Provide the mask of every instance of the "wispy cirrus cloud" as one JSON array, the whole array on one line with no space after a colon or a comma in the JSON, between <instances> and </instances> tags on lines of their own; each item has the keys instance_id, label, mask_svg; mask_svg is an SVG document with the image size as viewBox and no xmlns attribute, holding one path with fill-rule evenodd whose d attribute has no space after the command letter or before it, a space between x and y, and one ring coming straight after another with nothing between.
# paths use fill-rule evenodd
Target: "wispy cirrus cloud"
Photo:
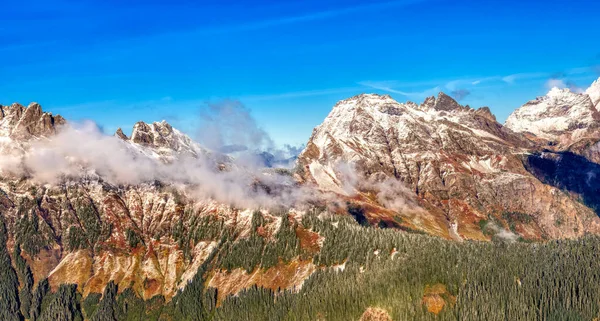
<instances>
[{"instance_id":1,"label":"wispy cirrus cloud","mask_svg":"<svg viewBox=\"0 0 600 321\"><path fill-rule=\"evenodd\" d=\"M555 72L531 72L517 73L501 77L502 81L509 84L513 84L519 81L530 80L537 80L546 79L551 80L553 79L558 80L567 78L571 78L577 76L593 74L598 66L593 65L589 65L589 66L570 68L563 71Z\"/></svg>"},{"instance_id":2,"label":"wispy cirrus cloud","mask_svg":"<svg viewBox=\"0 0 600 321\"><path fill-rule=\"evenodd\" d=\"M594 66L587 66L585 67L571 68L558 73L546 72L529 72L517 73L506 75L501 75L478 77L467 77L448 80L441 80L421 81L411 82L390 80L380 81L364 81L358 82L359 85L386 92L398 94L415 99L420 99L437 94L437 92L442 91L449 93L458 100L462 100L478 89L483 89L482 85L487 84L486 88L500 86L513 85L520 82L529 81L537 81L541 84L545 82L546 87L568 88L575 92L580 92L584 90L574 84L572 80L578 77L583 79L595 72Z\"/></svg>"},{"instance_id":3,"label":"wispy cirrus cloud","mask_svg":"<svg viewBox=\"0 0 600 321\"><path fill-rule=\"evenodd\" d=\"M169 109L175 109L188 108L192 106L199 106L206 103L211 97L187 100L176 99L171 96L165 96L160 98L133 102L124 102L116 100L110 100L96 101L57 106L52 107L54 111L62 112L75 110L94 109L107 109L109 108L123 110L135 110L142 109L146 110ZM262 101L299 98L329 95L336 94L346 94L359 93L363 91L365 87L359 86L347 87L320 89L261 94L233 96L234 99L245 102L254 101Z\"/></svg>"},{"instance_id":4,"label":"wispy cirrus cloud","mask_svg":"<svg viewBox=\"0 0 600 321\"><path fill-rule=\"evenodd\" d=\"M500 77L486 77L472 78L470 77L451 80L441 80L423 81L411 83L394 81L362 81L357 84L375 89L402 95L414 99L422 99L426 97L437 95L441 91L449 92L459 100L466 98L471 92L470 88L475 87L484 83L492 81L498 81Z\"/></svg>"},{"instance_id":5,"label":"wispy cirrus cloud","mask_svg":"<svg viewBox=\"0 0 600 321\"><path fill-rule=\"evenodd\" d=\"M426 1L427 0L400 0L396 1L379 2L355 6L343 7L334 9L289 16L248 22L235 25L224 26L218 27L197 29L196 32L201 33L223 33L255 30L296 23L323 20L340 16L369 11L385 9L409 5Z\"/></svg>"},{"instance_id":6,"label":"wispy cirrus cloud","mask_svg":"<svg viewBox=\"0 0 600 321\"><path fill-rule=\"evenodd\" d=\"M528 72L524 73L517 73L504 76L501 76L500 79L506 83L510 84L514 84L516 81L521 80L539 79L548 77L551 73L543 72Z\"/></svg>"},{"instance_id":7,"label":"wispy cirrus cloud","mask_svg":"<svg viewBox=\"0 0 600 321\"><path fill-rule=\"evenodd\" d=\"M276 93L260 95L247 95L238 97L239 100L246 101L262 101L271 100L286 99L308 97L347 93L359 92L363 87L345 87L341 88L318 89L314 90L295 91L280 93Z\"/></svg>"},{"instance_id":8,"label":"wispy cirrus cloud","mask_svg":"<svg viewBox=\"0 0 600 321\"><path fill-rule=\"evenodd\" d=\"M440 87L438 86L420 91L406 91L393 88L399 84L397 82L391 81L363 81L358 83L360 85L374 89L402 95L408 97L412 99L421 99L429 96L436 95L440 91Z\"/></svg>"},{"instance_id":9,"label":"wispy cirrus cloud","mask_svg":"<svg viewBox=\"0 0 600 321\"><path fill-rule=\"evenodd\" d=\"M444 82L441 86L450 91L454 91L462 89L466 87L477 86L481 84L492 82L496 82L500 80L500 77L496 76L491 76L487 77L473 77L461 78Z\"/></svg>"}]
</instances>

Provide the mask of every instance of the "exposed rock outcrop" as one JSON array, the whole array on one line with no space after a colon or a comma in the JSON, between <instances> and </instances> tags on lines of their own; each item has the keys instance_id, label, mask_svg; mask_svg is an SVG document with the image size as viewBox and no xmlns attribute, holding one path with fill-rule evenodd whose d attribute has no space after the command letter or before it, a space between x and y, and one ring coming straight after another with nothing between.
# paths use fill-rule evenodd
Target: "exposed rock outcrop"
<instances>
[{"instance_id":1,"label":"exposed rock outcrop","mask_svg":"<svg viewBox=\"0 0 600 321\"><path fill-rule=\"evenodd\" d=\"M54 135L59 127L67 122L60 116L53 116L51 113L43 112L40 105L36 103L31 103L28 108L16 103L9 106L4 106L0 105L0 136L9 137L13 139L24 140L30 139L34 137L48 137Z\"/></svg>"}]
</instances>

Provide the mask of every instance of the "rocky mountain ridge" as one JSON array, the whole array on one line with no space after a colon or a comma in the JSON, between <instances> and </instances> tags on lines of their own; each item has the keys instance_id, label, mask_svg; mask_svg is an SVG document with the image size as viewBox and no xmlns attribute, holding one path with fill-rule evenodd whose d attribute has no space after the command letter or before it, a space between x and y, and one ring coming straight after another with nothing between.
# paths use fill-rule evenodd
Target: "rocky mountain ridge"
<instances>
[{"instance_id":1,"label":"rocky mountain ridge","mask_svg":"<svg viewBox=\"0 0 600 321\"><path fill-rule=\"evenodd\" d=\"M593 82L592 84L585 92L590 98L591 99L593 104L597 107L600 103L600 77L599 79Z\"/></svg>"},{"instance_id":2,"label":"rocky mountain ridge","mask_svg":"<svg viewBox=\"0 0 600 321\"><path fill-rule=\"evenodd\" d=\"M130 139L124 134L121 128L118 128L114 135L118 137L143 151L148 156L166 161L170 161L179 156L190 157L197 157L208 154L208 151L195 142L188 136L171 126L170 124L163 120L162 122L155 122L150 124L140 121L135 124L132 131Z\"/></svg>"},{"instance_id":3,"label":"rocky mountain ridge","mask_svg":"<svg viewBox=\"0 0 600 321\"><path fill-rule=\"evenodd\" d=\"M553 89L548 96L526 104L502 126L488 109L463 106L443 92L420 103L399 103L386 95L364 94L338 102L322 124L315 128L290 177L297 179L286 191L292 197L297 185L324 197L311 205L350 215L361 224L426 233L456 240L526 239L539 240L576 237L600 233L599 205L594 198L598 191L597 172L597 111L590 107L595 98L593 88L587 96ZM254 232L268 240L278 233L283 220L268 209L261 209L264 222L256 229L252 210L190 193L183 185L151 179L134 184L111 182L102 171L43 184L29 175L20 176L5 172L4 163L0 163L0 213L8 232L8 247L13 250L18 243L37 283L47 277L53 290L63 283L75 283L82 294L99 293L111 279L120 289L131 288L144 300L160 294L168 299L191 280L205 260L221 246L216 239L202 236L201 229L230 229L235 240L247 243ZM109 145L125 149L133 155L128 161L140 158L169 165L186 158L196 159L206 157L213 160L217 171L227 172L231 159L204 148L164 121L150 124L138 122L129 138L119 128ZM43 145L64 134L60 129L67 124L62 117L43 112L37 103L26 107L14 104L0 109L0 145L4 154L26 155L33 146ZM253 285L292 288L298 286L318 268L309 260L295 260L273 268L286 270L286 283L276 277L280 270L241 271L213 271L209 284L231 294ZM323 236L296 227L296 233L309 248L318 248ZM250 181L246 188L265 190L267 199L275 183ZM301 222L303 211L292 210L286 218L293 224ZM241 285L228 282L231 273L247 280ZM545 126L558 117L568 122L557 127ZM233 194L237 191L225 187L224 192Z\"/></svg>"},{"instance_id":4,"label":"rocky mountain ridge","mask_svg":"<svg viewBox=\"0 0 600 321\"><path fill-rule=\"evenodd\" d=\"M176 225L193 218L190 213L222 220L234 228L246 229L249 221L238 216L242 211L209 199L194 201L187 198L184 191L174 186L151 181L133 185L120 185L105 181L101 174L94 173L72 178L67 177L59 182L50 184L37 182L33 177L19 177L0 167L0 214L9 231L9 248L19 243L22 248L22 255L30 266L35 283L47 278L51 287L56 290L60 284L72 283L77 285L82 293L101 292L110 279L124 288L133 287L142 298L148 299L159 294L169 298L186 285L198 267L214 248L215 243L200 242L185 252L191 259L184 259L184 251L170 235ZM62 117L43 112L38 104L33 103L26 108L17 104L0 108L2 115L0 124L3 153L21 157L29 153L34 143L43 144L44 139L50 142L67 124ZM134 155L166 163L180 157L199 157L208 153L186 135L173 128L166 122L147 124L139 121L134 127L131 139L125 137L120 129L116 134L123 142L122 147Z\"/></svg>"},{"instance_id":5,"label":"rocky mountain ridge","mask_svg":"<svg viewBox=\"0 0 600 321\"><path fill-rule=\"evenodd\" d=\"M16 103L9 106L4 106L0 105L0 136L7 137L18 140L26 140L35 137L50 137L56 133L56 127L66 123L65 119L58 115L53 117L52 113L43 112L40 105L36 103L31 103L28 108Z\"/></svg>"},{"instance_id":6,"label":"rocky mountain ridge","mask_svg":"<svg viewBox=\"0 0 600 321\"><path fill-rule=\"evenodd\" d=\"M527 134L534 134L533 139L537 139L539 145L545 149L558 152L567 151L580 155L596 163L600 163L600 147L597 143L600 139L600 79L598 79L584 92L574 92L568 89L553 88L544 96L528 102L513 112L506 120L505 126L516 132Z\"/></svg>"},{"instance_id":7,"label":"rocky mountain ridge","mask_svg":"<svg viewBox=\"0 0 600 321\"><path fill-rule=\"evenodd\" d=\"M524 132L531 133L540 138L548 140L551 145L557 145L559 149L563 149L573 143L590 136L597 137L600 118L600 114L597 109L597 105L587 93L577 93L567 89L560 89L555 87L549 91L546 96L540 97L525 104L510 115L505 122L505 126L516 132ZM594 92L590 86L589 92Z\"/></svg>"},{"instance_id":8,"label":"rocky mountain ridge","mask_svg":"<svg viewBox=\"0 0 600 321\"><path fill-rule=\"evenodd\" d=\"M398 179L413 193L419 206L427 214L413 214L405 207L393 215L378 207L384 205L380 200L374 201L369 196L370 187L354 189L361 196L359 202L374 209L367 211L367 220L373 224L393 225L458 239L488 239L482 222L488 222L522 236L534 239L573 237L598 232L600 226L596 213L581 203L581 199L563 186L554 186L531 172L531 161L550 146L557 152L571 151L572 147L585 138L596 142L598 112L588 95L572 93L568 90L552 89L548 96L529 103L509 117L505 126L499 124L487 108L475 109L459 104L444 93L428 98L421 104L396 102L388 96L372 95L360 95L339 102L321 125L315 128L305 150L299 157L298 167L304 180L323 190L333 191L342 195L347 194L347 185L350 180L337 165L350 163L368 177L380 182L391 179ZM405 199L410 196L403 192L396 196ZM553 143L548 139L563 140L561 144ZM533 134L523 134L525 128Z\"/></svg>"}]
</instances>

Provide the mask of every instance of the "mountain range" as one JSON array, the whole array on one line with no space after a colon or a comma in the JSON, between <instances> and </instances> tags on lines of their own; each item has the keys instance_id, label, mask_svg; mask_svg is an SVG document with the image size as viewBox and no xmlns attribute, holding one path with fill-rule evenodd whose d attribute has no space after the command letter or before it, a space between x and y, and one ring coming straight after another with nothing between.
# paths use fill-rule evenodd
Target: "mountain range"
<instances>
[{"instance_id":1,"label":"mountain range","mask_svg":"<svg viewBox=\"0 0 600 321\"><path fill-rule=\"evenodd\" d=\"M19 290L36 288L45 281L52 292L60 291L63 284L75 284L80 295L85 298L105 292L113 285L121 292L128 288L145 301L161 296L166 302L181 294L203 270L204 286L217 289L216 303L253 286L276 290L301 288L310 276L324 269L344 269L345 261L327 261L319 257L326 248L326 237L305 221L321 216L350 218L360 225L402 233L426 234L454 241L538 242L559 239L575 239L600 233L600 78L584 92L555 88L515 110L502 125L487 107L471 109L443 93L419 103L399 103L387 95L363 94L338 102L323 122L315 128L303 151L295 158L279 162L266 152L254 156L268 166L259 166L204 147L166 122L136 122L129 137L120 129L108 137L91 124L71 124L62 117L42 110L40 104L0 106L0 217L6 230L2 235L17 271L20 257L30 274L18 272ZM240 244L260 251L253 255L259 259L273 256L271 264L247 264L253 254L235 249ZM281 249L269 249L270 240L289 242ZM206 270L212 260L219 262L214 269ZM34 311L20 306L24 316Z\"/></svg>"},{"instance_id":2,"label":"mountain range","mask_svg":"<svg viewBox=\"0 0 600 321\"><path fill-rule=\"evenodd\" d=\"M396 102L389 96L361 95L339 102L321 125L316 128L299 158L298 169L304 181L333 192L351 197L365 209L364 216L369 223L423 231L448 238L485 240L489 238L481 222L491 221L498 227L511 227L512 232L531 240L575 237L598 232L597 202L595 198L598 157L598 97L600 86L597 80L585 93L574 93L567 89L553 88L547 95L528 102L511 114L504 125L500 124L487 107L476 109L461 105L444 93L428 98L421 104ZM394 196L374 198L369 181L380 182L403 182L402 186L383 189L403 192L401 202ZM341 163L354 165L364 187L349 192L343 187L349 180L358 180L335 167ZM567 171L570 177L561 176L559 171Z\"/></svg>"}]
</instances>

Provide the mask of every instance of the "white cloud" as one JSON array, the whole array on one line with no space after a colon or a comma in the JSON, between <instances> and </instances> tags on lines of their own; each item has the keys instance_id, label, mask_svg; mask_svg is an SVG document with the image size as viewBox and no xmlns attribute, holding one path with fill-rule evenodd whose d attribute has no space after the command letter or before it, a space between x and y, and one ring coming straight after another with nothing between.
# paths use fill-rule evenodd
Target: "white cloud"
<instances>
[{"instance_id":1,"label":"white cloud","mask_svg":"<svg viewBox=\"0 0 600 321\"><path fill-rule=\"evenodd\" d=\"M509 84L513 84L518 80L536 79L545 78L549 76L549 73L537 72L533 72L529 73L518 73L505 76L501 77L502 81L503 81Z\"/></svg>"},{"instance_id":2,"label":"white cloud","mask_svg":"<svg viewBox=\"0 0 600 321\"><path fill-rule=\"evenodd\" d=\"M127 184L137 184L156 181L181 187L190 196L196 199L213 199L226 204L241 207L262 207L303 205L312 200L316 200L318 196L316 191L303 186L297 186L292 176L263 171L246 163L244 159L237 161L230 160L231 164L227 165L228 170L221 170L219 158L209 155L201 155L197 158L182 156L169 163L164 163L139 152L139 148L113 136L104 135L94 123L88 122L83 124L65 127L56 135L50 139L33 142L27 152L12 155L0 154L0 172L5 175L27 176L38 183L58 183L74 179L99 177L103 180L114 185Z\"/></svg>"},{"instance_id":3,"label":"white cloud","mask_svg":"<svg viewBox=\"0 0 600 321\"><path fill-rule=\"evenodd\" d=\"M396 7L406 6L415 3L423 2L426 0L402 0L398 1L377 2L355 6L317 12L308 13L300 15L275 18L235 25L212 28L200 29L193 32L196 33L222 33L257 30L289 24L313 21L323 20L344 15L347 15L355 13L361 13L374 10L381 10Z\"/></svg>"},{"instance_id":4,"label":"white cloud","mask_svg":"<svg viewBox=\"0 0 600 321\"><path fill-rule=\"evenodd\" d=\"M359 87L346 87L344 88L340 88L322 89L314 90L298 91L279 93L259 95L251 95L243 96L239 97L240 100L247 101L256 101L271 100L284 99L295 98L308 97L329 95L333 94L350 93L359 91L362 89Z\"/></svg>"},{"instance_id":5,"label":"white cloud","mask_svg":"<svg viewBox=\"0 0 600 321\"><path fill-rule=\"evenodd\" d=\"M493 231L495 236L501 239L510 243L516 242L518 240L519 236L511 231L505 229L497 225L493 222L490 222L486 224L484 228L488 228Z\"/></svg>"},{"instance_id":6,"label":"white cloud","mask_svg":"<svg viewBox=\"0 0 600 321\"><path fill-rule=\"evenodd\" d=\"M548 89L557 88L561 88L559 89L565 88L567 87L566 83L561 79L548 79L550 80L546 81L545 85Z\"/></svg>"},{"instance_id":7,"label":"white cloud","mask_svg":"<svg viewBox=\"0 0 600 321\"><path fill-rule=\"evenodd\" d=\"M547 80L545 84L546 88L548 89L557 88L562 89L567 88L571 91L577 93L584 93L585 91L584 89L569 81L566 81L562 79L550 78L552 79Z\"/></svg>"}]
</instances>

